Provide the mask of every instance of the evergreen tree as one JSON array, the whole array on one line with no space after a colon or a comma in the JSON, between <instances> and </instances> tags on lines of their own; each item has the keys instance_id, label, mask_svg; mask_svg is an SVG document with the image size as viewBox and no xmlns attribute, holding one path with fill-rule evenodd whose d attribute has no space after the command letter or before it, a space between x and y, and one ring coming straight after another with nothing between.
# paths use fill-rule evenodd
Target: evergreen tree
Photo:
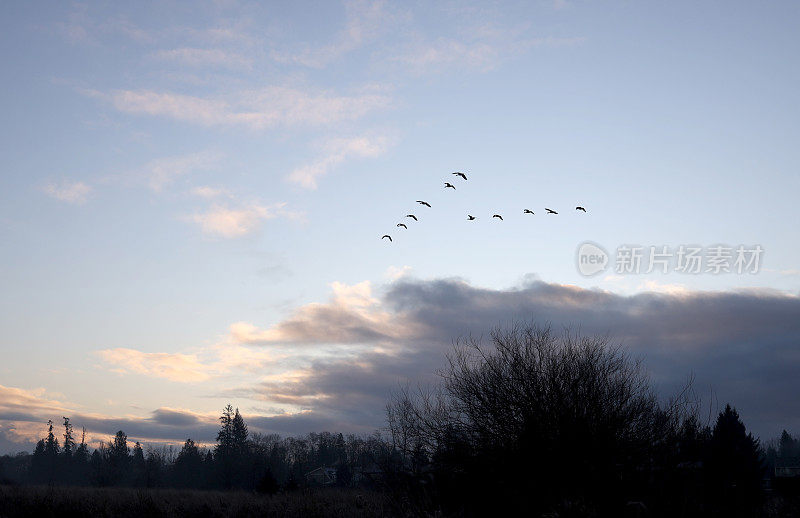
<instances>
[{"instance_id":1,"label":"evergreen tree","mask_svg":"<svg viewBox=\"0 0 800 518\"><path fill-rule=\"evenodd\" d=\"M128 471L130 458L129 455L129 449L127 445L127 435L121 430L115 434L114 440L108 446L108 459L112 484L119 484L127 481L125 479L129 473Z\"/></svg>"},{"instance_id":2,"label":"evergreen tree","mask_svg":"<svg viewBox=\"0 0 800 518\"><path fill-rule=\"evenodd\" d=\"M222 486L227 489L236 486L241 487L247 482L252 470L248 462L248 429L238 409L234 410L232 406L228 403L219 419L221 424L217 437L217 445L215 449L215 459ZM253 487L254 481L250 481L249 487Z\"/></svg>"},{"instance_id":3,"label":"evergreen tree","mask_svg":"<svg viewBox=\"0 0 800 518\"><path fill-rule=\"evenodd\" d=\"M47 437L45 441L45 455L50 459L56 458L60 450L58 440L55 436L53 429L53 421L48 419L48 433Z\"/></svg>"},{"instance_id":4,"label":"evergreen tree","mask_svg":"<svg viewBox=\"0 0 800 518\"><path fill-rule=\"evenodd\" d=\"M90 479L93 485L103 487L110 485L112 481L109 470L108 453L108 449L105 444L101 444L98 448L93 451L90 457L89 462Z\"/></svg>"},{"instance_id":5,"label":"evergreen tree","mask_svg":"<svg viewBox=\"0 0 800 518\"><path fill-rule=\"evenodd\" d=\"M217 483L216 476L214 458L213 454L211 450L207 450L203 459L203 486L209 488L216 487Z\"/></svg>"},{"instance_id":6,"label":"evergreen tree","mask_svg":"<svg viewBox=\"0 0 800 518\"><path fill-rule=\"evenodd\" d=\"M143 487L146 483L145 462L144 453L140 443L137 440L132 450L132 455L130 463L131 479L134 486L139 487Z\"/></svg>"},{"instance_id":7,"label":"evergreen tree","mask_svg":"<svg viewBox=\"0 0 800 518\"><path fill-rule=\"evenodd\" d=\"M73 480L78 484L89 483L89 455L88 446L85 441L86 437L86 430L83 426L81 440L75 451L72 462L73 470Z\"/></svg>"},{"instance_id":8,"label":"evergreen tree","mask_svg":"<svg viewBox=\"0 0 800 518\"><path fill-rule=\"evenodd\" d=\"M136 462L140 461L144 462L144 457L143 450L141 446L140 442L136 441L132 452L132 461L136 461Z\"/></svg>"},{"instance_id":9,"label":"evergreen tree","mask_svg":"<svg viewBox=\"0 0 800 518\"><path fill-rule=\"evenodd\" d=\"M43 477L42 481L51 484L55 481L57 473L57 467L60 450L58 440L55 436L53 429L53 424L52 420L48 420L48 434L44 442L44 447L42 461L42 473Z\"/></svg>"},{"instance_id":10,"label":"evergreen tree","mask_svg":"<svg viewBox=\"0 0 800 518\"><path fill-rule=\"evenodd\" d=\"M73 428L68 417L63 417L64 423L64 433L63 454L65 458L70 459L74 453L75 447L75 443L73 431Z\"/></svg>"},{"instance_id":11,"label":"evergreen tree","mask_svg":"<svg viewBox=\"0 0 800 518\"><path fill-rule=\"evenodd\" d=\"M202 481L202 477L203 459L198 448L193 440L189 438L185 442L175 461L173 466L174 480L179 487L196 488L200 486Z\"/></svg>"},{"instance_id":12,"label":"evergreen tree","mask_svg":"<svg viewBox=\"0 0 800 518\"><path fill-rule=\"evenodd\" d=\"M37 443L32 456L31 463L31 477L34 483L42 483L46 481L46 471L45 448L45 439L40 439Z\"/></svg>"},{"instance_id":13,"label":"evergreen tree","mask_svg":"<svg viewBox=\"0 0 800 518\"><path fill-rule=\"evenodd\" d=\"M764 472L761 449L758 440L748 433L736 410L728 404L718 417L710 440L706 470L708 481L709 496L713 499L713 507L734 516L751 516L760 502L761 494L761 479Z\"/></svg>"},{"instance_id":14,"label":"evergreen tree","mask_svg":"<svg viewBox=\"0 0 800 518\"><path fill-rule=\"evenodd\" d=\"M127 435L121 430L116 433L111 445L111 449L110 453L112 457L122 458L127 459L129 454L129 449L127 445Z\"/></svg>"},{"instance_id":15,"label":"evergreen tree","mask_svg":"<svg viewBox=\"0 0 800 518\"><path fill-rule=\"evenodd\" d=\"M163 456L159 452L152 448L148 448L145 464L145 487L157 487L161 485L163 480L163 475L164 461Z\"/></svg>"},{"instance_id":16,"label":"evergreen tree","mask_svg":"<svg viewBox=\"0 0 800 518\"><path fill-rule=\"evenodd\" d=\"M778 456L783 459L788 459L798 456L798 441L794 438L785 430L783 430L780 437L779 442Z\"/></svg>"},{"instance_id":17,"label":"evergreen tree","mask_svg":"<svg viewBox=\"0 0 800 518\"><path fill-rule=\"evenodd\" d=\"M232 449L233 441L233 422L234 412L232 407L229 403L223 410L222 414L219 418L221 425L216 438L218 444L215 449L217 453L224 455L229 454Z\"/></svg>"},{"instance_id":18,"label":"evergreen tree","mask_svg":"<svg viewBox=\"0 0 800 518\"><path fill-rule=\"evenodd\" d=\"M215 461L222 486L226 489L231 488L233 484L235 459L234 456L233 422L234 418L234 409L229 403L223 410L222 414L219 418L221 425L217 435L217 444L215 448Z\"/></svg>"},{"instance_id":19,"label":"evergreen tree","mask_svg":"<svg viewBox=\"0 0 800 518\"><path fill-rule=\"evenodd\" d=\"M247 450L248 430L246 425L240 413L238 408L236 408L234 416L231 423L231 438L233 449L235 453L241 455L245 454Z\"/></svg>"}]
</instances>

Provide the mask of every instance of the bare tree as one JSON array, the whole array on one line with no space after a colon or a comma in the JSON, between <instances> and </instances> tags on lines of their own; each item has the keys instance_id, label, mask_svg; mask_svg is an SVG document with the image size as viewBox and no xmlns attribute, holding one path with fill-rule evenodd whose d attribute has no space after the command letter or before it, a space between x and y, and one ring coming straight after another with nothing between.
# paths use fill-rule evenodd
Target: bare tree
<instances>
[{"instance_id":1,"label":"bare tree","mask_svg":"<svg viewBox=\"0 0 800 518\"><path fill-rule=\"evenodd\" d=\"M515 325L508 329L493 329L488 345L473 337L457 340L437 386L426 390L401 389L387 406L387 417L394 444L406 462L419 456L419 447L424 449L441 488L458 488L456 501L468 504L464 499L471 486L506 496L508 500L536 493L543 505L569 497L599 501L618 496L624 481L639 477L673 444L685 416L691 411L687 390L667 404L661 404L640 361L630 357L621 347L611 344L608 337L583 337L566 330L562 335L534 325Z\"/></svg>"}]
</instances>

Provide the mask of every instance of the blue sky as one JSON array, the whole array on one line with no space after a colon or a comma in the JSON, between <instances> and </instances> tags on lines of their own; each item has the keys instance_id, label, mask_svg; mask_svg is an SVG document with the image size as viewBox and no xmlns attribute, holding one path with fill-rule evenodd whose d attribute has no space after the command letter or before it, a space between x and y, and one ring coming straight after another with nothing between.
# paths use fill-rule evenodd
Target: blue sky
<instances>
[{"instance_id":1,"label":"blue sky","mask_svg":"<svg viewBox=\"0 0 800 518\"><path fill-rule=\"evenodd\" d=\"M446 311L455 285L491 301L526 293L525 303L557 324L593 317L576 310L599 293L622 298L628 312L638 312L642 297L662 297L670 308L703 300L710 293L748 304L785 306L785 333L773 337L784 363L793 356L800 275L794 199L800 189L798 7L795 2L673 2L662 4L557 0L536 2L346 3L155 2L148 4L31 2L2 5L0 38L5 80L0 85L0 240L1 385L8 403L0 409L0 447L12 450L40 432L47 418L72 412L100 437L116 426L142 427L142 440L180 440L183 430L169 428L178 414L197 423L199 439L210 439L214 416L230 400L264 430L300 432L322 427L369 431L382 423L381 399L399 380L429 375L452 337L513 317L540 319L542 315L519 312L505 317L488 304L470 304L458 316ZM758 274L580 275L575 266L575 248L588 239L612 251L620 245L759 245L765 250ZM671 369L654 364L654 377L668 385L704 363L693 356L700 349L715 357L747 336L759 337L775 321L754 319L743 335L717 337L718 328L753 312L736 302L729 313L709 315L708 334L673 353L684 359ZM663 347L648 345L646 337L607 315L585 328L628 338L639 353L662 359ZM754 401L750 413L760 433L769 434L799 414L759 413ZM449 334L431 332L414 311L430 304L435 295ZM347 365L373 374L345 388L310 381L349 377ZM706 381L736 404L744 390L711 376ZM166 426L159 436L145 436L145 424ZM469 181L454 181L455 170L466 171ZM382 370L392 358L405 368ZM749 352L770 357L768 345ZM421 218L417 224L402 217L411 211ZM544 216L544 207L556 208L559 216ZM398 297L412 288L421 298Z\"/></svg>"}]
</instances>

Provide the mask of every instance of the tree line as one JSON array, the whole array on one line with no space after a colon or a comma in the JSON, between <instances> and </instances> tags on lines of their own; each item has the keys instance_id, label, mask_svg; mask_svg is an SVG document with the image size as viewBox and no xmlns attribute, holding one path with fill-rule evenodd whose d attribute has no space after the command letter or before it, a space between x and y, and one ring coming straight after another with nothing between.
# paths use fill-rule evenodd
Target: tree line
<instances>
[{"instance_id":1,"label":"tree line","mask_svg":"<svg viewBox=\"0 0 800 518\"><path fill-rule=\"evenodd\" d=\"M758 439L748 432L735 408L728 404L713 420L702 421L701 405L689 383L677 394L668 398L658 396L641 362L603 336L581 336L566 330L560 334L532 324L493 329L487 342L476 338L458 339L435 385L398 391L388 406L388 421L394 444L401 452L405 475L403 491L419 504L420 515L433 509L452 515L518 514L521 508L530 516L620 516L645 513L650 516L757 516L765 501L763 486L769 459ZM787 434L781 442L783 452L771 448L772 463L798 444Z\"/></svg>"},{"instance_id":2,"label":"tree line","mask_svg":"<svg viewBox=\"0 0 800 518\"><path fill-rule=\"evenodd\" d=\"M220 417L220 426L214 447L204 448L189 437L180 449L170 446L144 446L137 441L131 445L125 432L120 430L108 441L91 450L85 440L85 430L76 438L70 418L64 416L60 440L54 423L49 420L47 436L38 441L32 454L23 453L13 456L0 457L0 482L6 483L148 488L165 487L200 489L238 489L272 493L282 489L289 490L307 485L305 474L318 467L329 467L335 470L336 485L373 484L369 476L356 476L364 473L375 474L378 463L384 464L390 453L389 444L378 435L362 436L326 432L312 433L298 437L282 437L276 434L250 433L240 411L227 404Z\"/></svg>"},{"instance_id":3,"label":"tree line","mask_svg":"<svg viewBox=\"0 0 800 518\"><path fill-rule=\"evenodd\" d=\"M228 405L222 413L215 446L205 449L188 438L180 449L130 444L123 431L90 452L83 432L78 443L68 418L64 418L61 444L51 421L47 436L38 442L33 453L0 459L0 478L26 483L75 485L239 489L271 493L314 483L305 476L314 468L326 467L326 483L343 486L366 485L395 496L406 514L473 516L524 509L532 516L621 516L641 506L652 516L757 516L765 501L764 484L779 466L800 467L800 441L786 432L765 446L748 432L736 409L729 404L712 419L703 420L690 384L669 399L657 394L641 363L605 337L585 337L528 324L492 330L488 343L473 338L458 340L433 386L399 389L387 404L387 433L361 436L324 432L295 437L250 433L239 411Z\"/></svg>"}]
</instances>

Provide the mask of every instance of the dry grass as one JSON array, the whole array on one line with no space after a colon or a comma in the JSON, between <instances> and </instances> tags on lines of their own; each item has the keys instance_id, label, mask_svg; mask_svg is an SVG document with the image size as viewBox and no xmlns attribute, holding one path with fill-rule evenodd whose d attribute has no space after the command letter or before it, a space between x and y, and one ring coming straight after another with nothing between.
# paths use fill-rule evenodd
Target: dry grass
<instances>
[{"instance_id":1,"label":"dry grass","mask_svg":"<svg viewBox=\"0 0 800 518\"><path fill-rule=\"evenodd\" d=\"M330 489L304 490L267 496L241 492L226 492L156 489L45 487L0 486L0 518L25 517L113 517L118 518L137 517L317 517L372 517L392 515L387 499L379 493L345 489Z\"/></svg>"}]
</instances>

